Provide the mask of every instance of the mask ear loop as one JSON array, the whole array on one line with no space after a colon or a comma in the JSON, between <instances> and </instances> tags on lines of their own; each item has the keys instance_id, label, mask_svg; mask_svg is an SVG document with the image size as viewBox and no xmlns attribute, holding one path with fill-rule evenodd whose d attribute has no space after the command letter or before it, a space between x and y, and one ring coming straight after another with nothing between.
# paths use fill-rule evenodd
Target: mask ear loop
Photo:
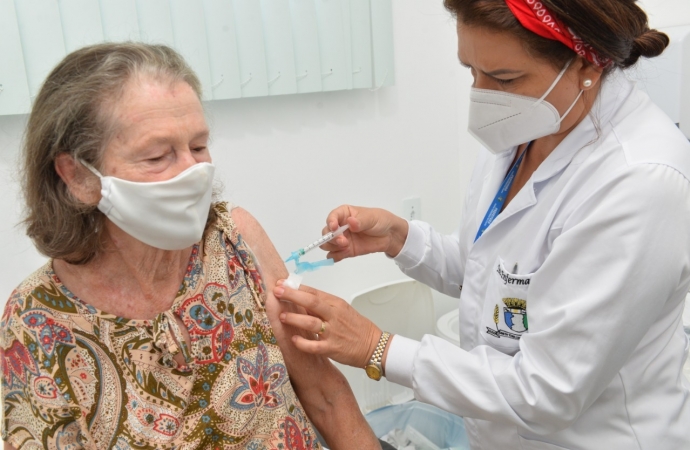
<instances>
[{"instance_id":1,"label":"mask ear loop","mask_svg":"<svg viewBox=\"0 0 690 450\"><path fill-rule=\"evenodd\" d=\"M93 166L81 159L79 159L79 162L85 167L89 170L95 175L100 178L103 178L102 174L96 169Z\"/></svg>"},{"instance_id":2,"label":"mask ear loop","mask_svg":"<svg viewBox=\"0 0 690 450\"><path fill-rule=\"evenodd\" d=\"M562 122L568 115L575 106L580 98L583 94L584 90L580 90L580 91L576 98L572 104L564 114L563 116L559 118L558 124L560 125Z\"/></svg>"},{"instance_id":3,"label":"mask ear loop","mask_svg":"<svg viewBox=\"0 0 690 450\"><path fill-rule=\"evenodd\" d=\"M575 59L570 59L560 72L559 74L546 93L533 104L532 107L536 107L537 105L542 103L545 99L553 90L558 83L562 78L569 67L574 60Z\"/></svg>"}]
</instances>

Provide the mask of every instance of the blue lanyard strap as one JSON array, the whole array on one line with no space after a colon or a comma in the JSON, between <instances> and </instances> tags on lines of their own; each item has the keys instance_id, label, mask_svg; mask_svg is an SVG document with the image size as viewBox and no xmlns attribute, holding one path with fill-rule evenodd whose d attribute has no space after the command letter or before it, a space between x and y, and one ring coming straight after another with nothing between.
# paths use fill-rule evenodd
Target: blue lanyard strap
<instances>
[{"instance_id":1,"label":"blue lanyard strap","mask_svg":"<svg viewBox=\"0 0 690 450\"><path fill-rule=\"evenodd\" d=\"M511 169L506 176L498 191L485 216L478 231L474 241L476 242L483 234L493 222L500 213L505 202L508 194L513 183L519 167L524 157L532 142L530 142L523 151Z\"/></svg>"}]
</instances>

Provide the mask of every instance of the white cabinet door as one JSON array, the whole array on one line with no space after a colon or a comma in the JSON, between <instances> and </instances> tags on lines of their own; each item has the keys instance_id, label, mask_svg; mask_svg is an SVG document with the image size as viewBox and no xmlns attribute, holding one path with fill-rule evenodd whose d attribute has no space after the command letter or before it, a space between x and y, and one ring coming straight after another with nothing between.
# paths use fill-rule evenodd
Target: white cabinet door
<instances>
[{"instance_id":1,"label":"white cabinet door","mask_svg":"<svg viewBox=\"0 0 690 450\"><path fill-rule=\"evenodd\" d=\"M352 50L353 88L371 88L373 84L372 51L371 20L371 7L370 0L350 0L350 18Z\"/></svg>"},{"instance_id":2,"label":"white cabinet door","mask_svg":"<svg viewBox=\"0 0 690 450\"><path fill-rule=\"evenodd\" d=\"M212 99L212 89L206 29L202 0L170 0L171 17L174 39L174 47L185 59L195 72L202 84L204 101Z\"/></svg>"},{"instance_id":3,"label":"white cabinet door","mask_svg":"<svg viewBox=\"0 0 690 450\"><path fill-rule=\"evenodd\" d=\"M237 33L237 38L242 97L268 96L268 84L264 38L262 13L260 1L254 0L234 0L235 22Z\"/></svg>"},{"instance_id":4,"label":"white cabinet door","mask_svg":"<svg viewBox=\"0 0 690 450\"><path fill-rule=\"evenodd\" d=\"M16 0L15 4L30 94L32 97L36 96L41 85L49 73L66 54L62 29L58 0Z\"/></svg>"},{"instance_id":5,"label":"white cabinet door","mask_svg":"<svg viewBox=\"0 0 690 450\"><path fill-rule=\"evenodd\" d=\"M241 97L239 61L235 23L233 0L204 0L203 6L206 24L210 65L210 75L212 86L213 99L228 99Z\"/></svg>"},{"instance_id":6,"label":"white cabinet door","mask_svg":"<svg viewBox=\"0 0 690 450\"><path fill-rule=\"evenodd\" d=\"M101 20L103 29L104 39L111 42L134 41L140 40L140 36L137 12L136 0L100 0Z\"/></svg>"},{"instance_id":7,"label":"white cabinet door","mask_svg":"<svg viewBox=\"0 0 690 450\"><path fill-rule=\"evenodd\" d=\"M104 36L101 19L101 14L99 2L92 0L59 0L60 12L66 53L69 53L82 47L98 43L103 42Z\"/></svg>"},{"instance_id":8,"label":"white cabinet door","mask_svg":"<svg viewBox=\"0 0 690 450\"><path fill-rule=\"evenodd\" d=\"M343 11L347 9L348 2L344 0L315 0L319 35L323 91L328 91L348 89L352 82L352 66L350 57L349 24L346 20L350 14ZM347 35L345 29L348 29Z\"/></svg>"},{"instance_id":9,"label":"white cabinet door","mask_svg":"<svg viewBox=\"0 0 690 450\"><path fill-rule=\"evenodd\" d=\"M20 36L15 7L14 0L0 0L0 51L3 61L0 65L0 115L28 113L31 103Z\"/></svg>"},{"instance_id":10,"label":"white cabinet door","mask_svg":"<svg viewBox=\"0 0 690 450\"><path fill-rule=\"evenodd\" d=\"M263 96L391 86L394 82L392 0L0 0L0 49L4 50L4 63L0 67L0 114L22 113L29 110L31 102L48 74L67 53L94 43L129 41L168 45L178 51L195 71L202 85L204 100Z\"/></svg>"},{"instance_id":11,"label":"white cabinet door","mask_svg":"<svg viewBox=\"0 0 690 450\"><path fill-rule=\"evenodd\" d=\"M171 18L170 4L168 0L137 0L137 14L141 41L152 44L164 44L173 47L175 43Z\"/></svg>"},{"instance_id":12,"label":"white cabinet door","mask_svg":"<svg viewBox=\"0 0 690 450\"><path fill-rule=\"evenodd\" d=\"M322 91L321 63L317 14L314 0L289 0L292 25L296 72L297 92L303 93Z\"/></svg>"},{"instance_id":13,"label":"white cabinet door","mask_svg":"<svg viewBox=\"0 0 690 450\"><path fill-rule=\"evenodd\" d=\"M266 56L267 72L269 95L276 95L297 93L297 86L292 28L289 3L284 0L261 0Z\"/></svg>"},{"instance_id":14,"label":"white cabinet door","mask_svg":"<svg viewBox=\"0 0 690 450\"><path fill-rule=\"evenodd\" d=\"M371 5L373 49L374 71L374 83L377 88L393 85L395 80L394 73L393 44L392 0L372 0Z\"/></svg>"}]
</instances>

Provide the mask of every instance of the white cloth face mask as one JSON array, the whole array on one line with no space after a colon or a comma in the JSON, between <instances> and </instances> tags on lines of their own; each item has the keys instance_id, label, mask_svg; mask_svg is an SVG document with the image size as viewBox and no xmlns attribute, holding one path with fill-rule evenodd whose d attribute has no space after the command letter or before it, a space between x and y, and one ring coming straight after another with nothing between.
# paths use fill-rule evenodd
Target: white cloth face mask
<instances>
[{"instance_id":1,"label":"white cloth face mask","mask_svg":"<svg viewBox=\"0 0 690 450\"><path fill-rule=\"evenodd\" d=\"M583 93L582 89L575 100L562 117L554 106L545 100L562 78L572 61L571 59L565 66L544 95L539 99L532 97L491 90L472 88L470 97L469 125L467 130L493 154L499 154L521 144L558 132L562 121L571 111Z\"/></svg>"},{"instance_id":2,"label":"white cloth face mask","mask_svg":"<svg viewBox=\"0 0 690 450\"><path fill-rule=\"evenodd\" d=\"M100 178L102 197L97 208L116 225L128 234L142 242L156 248L167 250L180 250L191 246L201 239L207 220L212 199L212 186L215 167L209 163L197 163L171 179L157 182L134 182L110 176L104 176L88 163L81 161L83 165Z\"/></svg>"}]
</instances>

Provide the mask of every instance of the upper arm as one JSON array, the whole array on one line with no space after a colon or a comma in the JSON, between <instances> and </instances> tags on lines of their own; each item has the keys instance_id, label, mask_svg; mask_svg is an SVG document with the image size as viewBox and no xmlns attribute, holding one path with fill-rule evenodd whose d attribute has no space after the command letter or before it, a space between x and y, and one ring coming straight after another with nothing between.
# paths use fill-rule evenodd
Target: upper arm
<instances>
[{"instance_id":1,"label":"upper arm","mask_svg":"<svg viewBox=\"0 0 690 450\"><path fill-rule=\"evenodd\" d=\"M278 301L272 293L276 281L289 276L286 267L266 233L257 220L244 209L236 208L232 212L232 216L239 232L254 255L255 261L266 286L266 312L286 364L291 383L308 416L327 441L329 448L336 449L350 448L353 440L361 442L360 448L380 448L377 440L361 413L354 397L345 378L326 357L300 352L291 341L291 336L298 333L307 339L314 338L304 331L284 325L279 319L279 314L284 311L306 313L304 309L293 304ZM318 379L320 383L314 383L313 379Z\"/></svg>"},{"instance_id":2,"label":"upper arm","mask_svg":"<svg viewBox=\"0 0 690 450\"><path fill-rule=\"evenodd\" d=\"M278 316L282 311L305 313L304 309L291 303L281 302L273 295L273 289L277 281L288 277L288 270L262 226L252 215L242 208L234 208L232 212L232 217L244 241L254 255L255 263L265 287L266 299L266 312L274 333L288 365L294 360L301 359L302 355L294 348L290 341L291 336L298 333L305 337L310 338L301 330L288 328L281 323ZM297 369L293 365L293 370Z\"/></svg>"},{"instance_id":3,"label":"upper arm","mask_svg":"<svg viewBox=\"0 0 690 450\"><path fill-rule=\"evenodd\" d=\"M272 296L272 288L279 279L287 278L288 274L286 267L264 229L260 224L250 213L239 207L232 210L232 217L240 233L254 255L256 260L257 265L267 289L267 296Z\"/></svg>"},{"instance_id":4,"label":"upper arm","mask_svg":"<svg viewBox=\"0 0 690 450\"><path fill-rule=\"evenodd\" d=\"M255 218L245 210L241 208L236 208L231 211L233 219L244 241L254 255L256 265L259 271L266 289L266 312L271 326L280 348L294 384L302 379L307 380L310 376L304 369L310 367L319 367L337 371L327 359L301 352L295 347L291 340L292 336L298 334L307 339L313 339L313 336L303 330L287 326L280 321L279 316L281 312L292 312L306 315L304 308L289 302L279 301L273 294L273 289L277 281L288 277L288 270L263 228Z\"/></svg>"}]
</instances>

